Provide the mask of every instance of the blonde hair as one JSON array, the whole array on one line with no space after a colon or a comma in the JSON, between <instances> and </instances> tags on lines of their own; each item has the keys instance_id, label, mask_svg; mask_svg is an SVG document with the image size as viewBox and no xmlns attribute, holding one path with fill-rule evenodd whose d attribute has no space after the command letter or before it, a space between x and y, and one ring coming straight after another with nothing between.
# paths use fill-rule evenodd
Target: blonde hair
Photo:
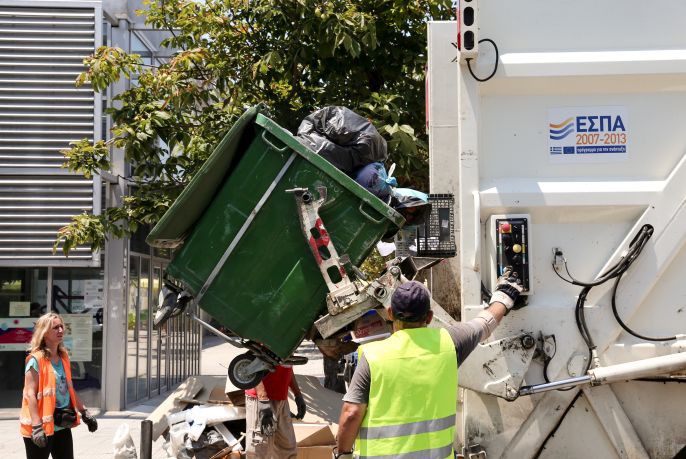
<instances>
[{"instance_id":1,"label":"blonde hair","mask_svg":"<svg viewBox=\"0 0 686 459\"><path fill-rule=\"evenodd\" d=\"M44 337L47 332L51 329L53 319L59 319L64 326L64 321L60 315L54 312L49 312L38 318L35 325L29 348L29 353L41 353L44 358L51 358L51 352L46 345ZM67 356L67 350L63 343L58 343L57 353L62 357Z\"/></svg>"}]
</instances>

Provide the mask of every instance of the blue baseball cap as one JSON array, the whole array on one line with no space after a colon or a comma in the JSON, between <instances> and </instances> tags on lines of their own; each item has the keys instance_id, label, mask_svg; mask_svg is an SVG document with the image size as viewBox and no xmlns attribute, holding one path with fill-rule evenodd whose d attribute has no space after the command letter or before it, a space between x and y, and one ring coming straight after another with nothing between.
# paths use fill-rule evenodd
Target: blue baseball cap
<instances>
[{"instance_id":1,"label":"blue baseball cap","mask_svg":"<svg viewBox=\"0 0 686 459\"><path fill-rule=\"evenodd\" d=\"M395 318L405 322L420 322L425 319L430 309L430 304L431 296L429 292L422 283L415 281L410 281L399 286L392 295L391 302L391 309Z\"/></svg>"}]
</instances>

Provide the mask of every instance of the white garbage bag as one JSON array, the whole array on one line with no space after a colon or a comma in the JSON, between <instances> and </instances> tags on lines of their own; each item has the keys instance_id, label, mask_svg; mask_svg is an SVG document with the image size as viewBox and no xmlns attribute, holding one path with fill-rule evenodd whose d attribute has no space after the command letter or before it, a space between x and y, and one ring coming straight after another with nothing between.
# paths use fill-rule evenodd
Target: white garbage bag
<instances>
[{"instance_id":1,"label":"white garbage bag","mask_svg":"<svg viewBox=\"0 0 686 459\"><path fill-rule=\"evenodd\" d=\"M136 448L130 433L130 429L128 424L121 424L115 433L113 440L114 455L114 459L137 459L137 455Z\"/></svg>"}]
</instances>

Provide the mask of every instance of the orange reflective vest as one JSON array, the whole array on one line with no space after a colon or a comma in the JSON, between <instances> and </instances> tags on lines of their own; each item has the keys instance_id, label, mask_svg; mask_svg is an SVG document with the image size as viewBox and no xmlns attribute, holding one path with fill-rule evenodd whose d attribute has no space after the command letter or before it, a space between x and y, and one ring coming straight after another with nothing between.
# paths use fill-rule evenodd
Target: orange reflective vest
<instances>
[{"instance_id":1,"label":"orange reflective vest","mask_svg":"<svg viewBox=\"0 0 686 459\"><path fill-rule=\"evenodd\" d=\"M38 407L38 413L41 418L44 432L47 436L54 435L54 420L53 416L56 405L56 376L51 362L49 358L44 358L40 352L28 355L25 361L26 365L33 356L37 360L39 371L38 389L36 395ZM22 436L30 439L32 432L32 418L29 408L27 393L24 390L20 418L20 431ZM75 402L76 398L72 383L71 371L69 358L66 356L62 356L62 362L66 377L70 398L71 407L76 413L76 420L72 427L77 426L80 422L80 418L75 406Z\"/></svg>"}]
</instances>

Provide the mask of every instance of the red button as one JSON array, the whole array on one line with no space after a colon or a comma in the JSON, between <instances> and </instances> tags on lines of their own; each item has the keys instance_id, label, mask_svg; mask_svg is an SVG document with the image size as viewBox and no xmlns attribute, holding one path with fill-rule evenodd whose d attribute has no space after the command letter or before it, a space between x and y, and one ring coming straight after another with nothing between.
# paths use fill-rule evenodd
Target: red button
<instances>
[{"instance_id":1,"label":"red button","mask_svg":"<svg viewBox=\"0 0 686 459\"><path fill-rule=\"evenodd\" d=\"M511 227L510 223L506 222L504 222L500 224L500 232L503 233L511 233Z\"/></svg>"}]
</instances>

